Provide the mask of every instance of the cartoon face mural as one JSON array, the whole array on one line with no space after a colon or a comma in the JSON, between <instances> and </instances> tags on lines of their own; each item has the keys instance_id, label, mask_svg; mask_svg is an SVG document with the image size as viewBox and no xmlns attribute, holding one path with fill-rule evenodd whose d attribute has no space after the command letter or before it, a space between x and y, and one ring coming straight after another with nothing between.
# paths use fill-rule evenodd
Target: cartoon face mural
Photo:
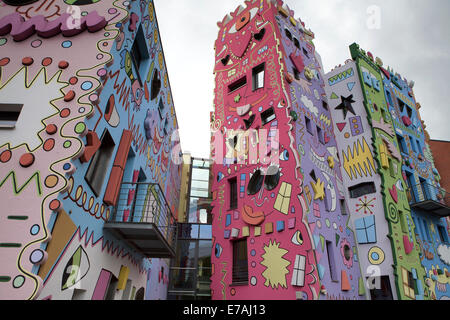
<instances>
[{"instance_id":1,"label":"cartoon face mural","mask_svg":"<svg viewBox=\"0 0 450 320\"><path fill-rule=\"evenodd\" d=\"M213 254L214 273L212 277L213 299L239 299L252 296L258 299L318 299L320 295L319 277L324 275L324 268L316 263L318 256L314 250L322 239L317 235L318 242L313 236L316 223L307 223L307 214L313 211L313 205L306 195L305 169L314 167L309 158L304 159L297 147L302 145L297 135L299 115L303 115L305 111L299 109L296 89L302 92L297 82L291 84L284 78L292 67L289 57L294 46L287 48L280 24L295 20L297 27L301 25L288 11L287 18L281 16L282 3L252 2L246 0L246 8L241 6L219 23L219 35L216 41L215 83L215 111L211 128L216 132L212 146L212 155L217 157L212 171L216 178L212 187L214 191L213 230L216 255ZM336 210L336 176L340 176L326 161L326 173L314 182L318 210L325 210L325 192L331 209ZM242 267L230 263L237 260L233 253L241 252L242 264L248 264L245 278L236 277L236 270ZM318 84L306 84L310 94L322 96L323 88ZM347 231L344 224L329 224L344 235ZM340 295L358 297L351 289L343 291L339 288ZM236 287L232 284L243 279L248 280L248 285ZM359 275L356 267L350 276L357 282ZM311 59L309 72L320 67ZM329 116L322 115L322 120L329 123ZM310 108L316 108L317 102L311 102ZM338 241L336 235L332 233L333 242ZM309 82L302 77L302 85ZM330 299L334 293L330 286ZM311 81L318 82L317 78L311 77ZM331 135L327 133L327 144ZM303 44L312 49L311 44ZM349 274L345 271L346 280Z\"/></svg>"},{"instance_id":2,"label":"cartoon face mural","mask_svg":"<svg viewBox=\"0 0 450 320\"><path fill-rule=\"evenodd\" d=\"M8 214L11 218L3 217L8 225L5 235L14 246L7 249L1 246L2 256L0 263L2 274L9 276L0 283L0 292L11 299L74 298L113 297L101 291L102 286L116 278L122 284L118 292L129 298L147 294L138 288L147 288L147 273L155 268L169 267L158 259L147 260L122 240L104 230L105 222L112 218L113 207L107 199L108 195L120 190L122 181L158 183L164 194L179 194L180 174L179 166L167 160L177 143L160 134L158 143L154 143L154 135L147 139L147 131L161 132L161 126L169 132L178 129L173 104L166 97L171 96L168 81L155 92L154 102L150 100L151 79L145 80L151 64L156 65L163 79L168 77L151 1L134 2L129 6L120 1L66 1L10 2L2 7L0 15L1 40L0 67L1 78L0 95L17 99L7 101L20 114L17 120L0 142L0 199L11 199ZM81 6L83 13L79 29L69 28L64 22L71 17L72 6ZM138 71L132 63L133 43L137 43L148 56ZM144 124L147 112L155 114L159 97L165 100L166 108L173 111ZM27 116L32 100L28 98L35 90L39 91L43 108L31 118ZM91 173L107 147L109 155L104 163L104 175L96 178ZM166 280L147 298L165 298ZM120 166L118 182L111 181L121 156L126 159ZM168 197L167 207L178 208L178 197ZM43 17L58 26L50 30L42 22ZM27 22L30 27L18 28ZM4 28L10 22L14 28Z\"/></svg>"}]
</instances>

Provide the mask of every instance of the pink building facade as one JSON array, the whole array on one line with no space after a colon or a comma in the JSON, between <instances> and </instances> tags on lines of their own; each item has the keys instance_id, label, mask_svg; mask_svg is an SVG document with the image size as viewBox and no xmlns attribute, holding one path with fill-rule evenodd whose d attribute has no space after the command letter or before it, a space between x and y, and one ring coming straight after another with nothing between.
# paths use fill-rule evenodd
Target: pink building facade
<instances>
[{"instance_id":1,"label":"pink building facade","mask_svg":"<svg viewBox=\"0 0 450 320\"><path fill-rule=\"evenodd\" d=\"M220 30L215 45L215 86L214 112L211 119L212 138L211 155L213 162L213 209L212 298L219 300L247 299L268 300L364 299L365 289L358 260L354 232L348 227L349 216L343 193L339 159L327 99L320 56L315 50L313 42L314 36L282 1L245 1L246 7L241 6L218 23Z\"/></svg>"}]
</instances>

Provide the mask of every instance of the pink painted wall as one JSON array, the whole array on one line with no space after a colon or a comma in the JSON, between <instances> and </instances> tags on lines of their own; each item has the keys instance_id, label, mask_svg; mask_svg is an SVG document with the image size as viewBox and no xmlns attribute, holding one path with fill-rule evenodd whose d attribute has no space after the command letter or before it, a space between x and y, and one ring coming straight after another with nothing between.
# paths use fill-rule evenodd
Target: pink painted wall
<instances>
[{"instance_id":1,"label":"pink painted wall","mask_svg":"<svg viewBox=\"0 0 450 320\"><path fill-rule=\"evenodd\" d=\"M306 207L305 198L302 194L298 153L295 147L295 134L291 131L292 125L287 106L290 102L287 85L282 76L283 72L280 60L282 53L278 38L274 16L276 9L265 1L251 3L247 1L247 8L238 9L231 14L232 20L219 23L219 36L216 42L216 62L215 66L216 84L214 105L216 110L211 129L225 134L227 142L220 143L217 137L212 140L212 157L220 158L221 148L225 148L232 135L226 137L226 131L241 129L246 130L244 121L255 115L251 128L267 129L266 138L271 128L279 131L279 138L268 138L274 148L270 155L264 155L252 163L251 159L258 147L249 151L235 164L229 159L230 165L215 163L213 170L214 182L213 223L214 249L213 256L212 299L253 299L257 300L274 299L295 299L297 291L301 297L307 299L317 299L319 292L319 283L310 229L306 221ZM248 285L236 286L232 284L233 242L237 239L247 239L248 257ZM274 164L270 171L280 172L280 177L274 189L268 191L263 185L254 196L246 194L247 187L253 173L260 168L267 173L268 164ZM297 255L305 257L304 286L290 286ZM265 62L264 88L252 90L252 69ZM229 180L237 178L238 194L238 202L237 209L230 210L230 191ZM247 76L247 86L230 93L228 86L244 76ZM276 118L266 124L262 123L261 113L272 107ZM249 112L243 116L239 116L235 109L247 105L251 105ZM234 229L240 232L235 239L230 234ZM277 231L277 225L285 224L283 230ZM247 142L250 147L256 141L251 138ZM264 27L265 32L261 40L261 31Z\"/></svg>"}]
</instances>

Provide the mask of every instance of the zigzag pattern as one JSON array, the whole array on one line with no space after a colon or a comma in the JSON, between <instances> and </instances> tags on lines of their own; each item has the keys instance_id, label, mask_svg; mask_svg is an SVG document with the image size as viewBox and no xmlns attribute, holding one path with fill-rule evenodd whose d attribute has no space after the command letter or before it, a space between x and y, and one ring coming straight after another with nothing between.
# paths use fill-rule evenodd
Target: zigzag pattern
<instances>
[{"instance_id":1,"label":"zigzag pattern","mask_svg":"<svg viewBox=\"0 0 450 320\"><path fill-rule=\"evenodd\" d=\"M42 196L42 189L40 176L39 172L35 172L22 186L18 186L15 172L11 170L8 174L0 183L0 188L2 188L6 181L11 177L12 177L12 183L14 191L15 196L20 195L20 193L33 181L31 180L35 180L36 184L37 194L38 196Z\"/></svg>"},{"instance_id":2,"label":"zigzag pattern","mask_svg":"<svg viewBox=\"0 0 450 320\"><path fill-rule=\"evenodd\" d=\"M372 169L374 174L376 172L375 167L373 156L367 143L365 139L363 139L363 143L361 146L361 141L359 140L353 144L353 150L348 146L346 154L345 151L342 152L343 156L343 167L346 172L351 180L358 177L358 173L362 177L368 177L368 175L372 176Z\"/></svg>"},{"instance_id":3,"label":"zigzag pattern","mask_svg":"<svg viewBox=\"0 0 450 320\"><path fill-rule=\"evenodd\" d=\"M354 71L353 68L351 68L349 69L344 71L328 79L329 85L332 86L353 76L354 75Z\"/></svg>"},{"instance_id":4,"label":"zigzag pattern","mask_svg":"<svg viewBox=\"0 0 450 320\"><path fill-rule=\"evenodd\" d=\"M322 121L329 127L331 125L331 121L325 114L321 114L320 117L320 121Z\"/></svg>"}]
</instances>

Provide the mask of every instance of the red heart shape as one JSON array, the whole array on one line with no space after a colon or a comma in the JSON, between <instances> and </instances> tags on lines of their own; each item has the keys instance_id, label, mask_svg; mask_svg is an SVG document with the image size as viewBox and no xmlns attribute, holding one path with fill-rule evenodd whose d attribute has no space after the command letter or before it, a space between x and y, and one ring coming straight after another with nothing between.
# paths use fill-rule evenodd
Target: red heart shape
<instances>
[{"instance_id":1,"label":"red heart shape","mask_svg":"<svg viewBox=\"0 0 450 320\"><path fill-rule=\"evenodd\" d=\"M252 37L251 32L248 31L246 32L236 34L234 38L231 42L230 48L233 54L237 57L241 58L244 54L250 42Z\"/></svg>"}]
</instances>

